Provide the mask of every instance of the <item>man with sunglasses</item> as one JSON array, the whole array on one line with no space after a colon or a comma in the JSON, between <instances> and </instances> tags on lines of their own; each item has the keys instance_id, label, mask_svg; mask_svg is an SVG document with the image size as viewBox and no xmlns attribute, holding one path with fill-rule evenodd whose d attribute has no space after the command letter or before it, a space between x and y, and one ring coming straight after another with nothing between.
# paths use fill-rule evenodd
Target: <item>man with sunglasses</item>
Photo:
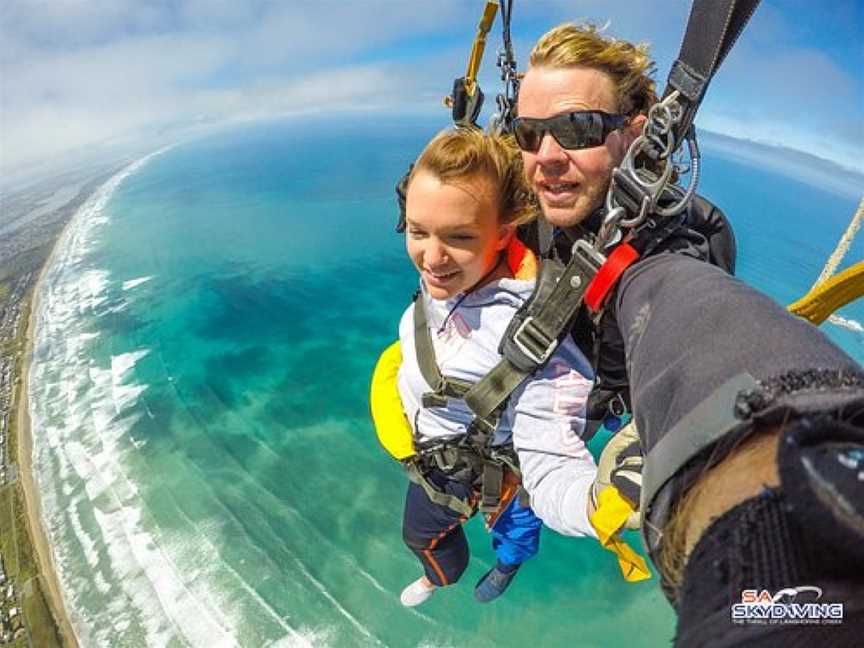
<instances>
[{"instance_id":1,"label":"man with sunglasses","mask_svg":"<svg viewBox=\"0 0 864 648\"><path fill-rule=\"evenodd\" d=\"M680 228L623 273L598 323L582 308L571 334L594 361L597 377L587 416L598 420L631 405L645 454L646 485L643 536L661 575L664 589L679 614L677 645L774 645L790 636L803 643L827 637L847 645L864 624L864 409L864 370L811 326L793 318L771 301L733 278L735 245L730 227L718 209L696 195ZM649 108L657 101L646 48L600 35L592 26L561 25L544 35L534 48L519 93L514 133L523 155L525 173L547 221L557 229L548 255L568 261L574 241L596 237L613 169L620 164L631 142L640 134ZM846 604L845 626L733 624L733 605L741 602L743 588L775 592L815 585L825 602Z\"/></svg>"},{"instance_id":2,"label":"man with sunglasses","mask_svg":"<svg viewBox=\"0 0 864 648\"><path fill-rule=\"evenodd\" d=\"M545 220L557 229L550 253L567 262L573 242L580 238L593 239L599 229L613 169L620 164L631 142L641 134L648 110L657 100L654 81L651 77L654 67L645 47L602 36L595 28L564 24L545 34L531 52L529 67L520 86L514 134L522 152L526 178L536 194ZM624 363L624 345L615 320L614 308L610 308L596 327L582 308L572 334L588 356L596 358L597 381L589 403L589 433L610 415L630 411L629 389ZM712 263L734 274L736 248L733 232L721 211L698 195L692 200L683 226L659 246L654 253L669 250Z\"/></svg>"}]
</instances>

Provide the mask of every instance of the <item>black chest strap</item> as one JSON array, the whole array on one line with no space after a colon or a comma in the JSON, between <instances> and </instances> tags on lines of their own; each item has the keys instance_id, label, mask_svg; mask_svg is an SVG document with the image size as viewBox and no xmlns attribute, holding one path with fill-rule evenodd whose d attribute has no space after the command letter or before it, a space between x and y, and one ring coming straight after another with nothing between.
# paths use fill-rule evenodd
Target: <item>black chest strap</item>
<instances>
[{"instance_id":1,"label":"black chest strap","mask_svg":"<svg viewBox=\"0 0 864 648\"><path fill-rule=\"evenodd\" d=\"M466 403L480 420L500 413L512 393L526 378L545 365L572 325L586 290L605 260L584 241L576 241L570 261L565 265L551 260L544 263L534 291L528 301L519 309L508 327L501 344L502 360L482 379L475 384L465 396Z\"/></svg>"}]
</instances>

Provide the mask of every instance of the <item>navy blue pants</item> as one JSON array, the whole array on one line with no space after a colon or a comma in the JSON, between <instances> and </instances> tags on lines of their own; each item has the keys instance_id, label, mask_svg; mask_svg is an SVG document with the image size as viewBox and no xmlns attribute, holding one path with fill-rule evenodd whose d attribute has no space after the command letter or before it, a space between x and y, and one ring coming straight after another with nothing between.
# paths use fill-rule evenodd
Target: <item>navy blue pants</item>
<instances>
[{"instance_id":1,"label":"navy blue pants","mask_svg":"<svg viewBox=\"0 0 864 648\"><path fill-rule=\"evenodd\" d=\"M423 565L425 575L434 585L443 586L457 582L467 567L470 553L468 543L462 525L468 519L449 508L436 504L429 499L424 489L411 481L407 491L403 523L403 540ZM521 506L516 497L510 505L500 516L491 532L493 547L500 562L509 565L520 564L538 552L542 523L529 507ZM432 481L448 493L460 497L467 497L470 489L463 484L444 478L443 474L433 472Z\"/></svg>"}]
</instances>

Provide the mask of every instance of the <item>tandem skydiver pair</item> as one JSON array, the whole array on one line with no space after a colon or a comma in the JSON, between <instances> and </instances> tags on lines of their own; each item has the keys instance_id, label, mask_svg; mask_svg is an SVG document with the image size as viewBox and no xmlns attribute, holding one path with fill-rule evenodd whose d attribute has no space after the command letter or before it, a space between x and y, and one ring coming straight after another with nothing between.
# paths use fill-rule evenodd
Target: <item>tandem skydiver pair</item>
<instances>
[{"instance_id":1,"label":"tandem skydiver pair","mask_svg":"<svg viewBox=\"0 0 864 648\"><path fill-rule=\"evenodd\" d=\"M649 73L653 66L645 48L606 37L593 28L562 25L545 35L535 47L518 96L519 115L544 121L538 148L523 140L525 176L537 197L545 220L559 229L551 241L540 226L531 241L544 258L579 264L576 252L598 251L602 265L592 268L588 253L586 274L604 278L605 286L589 301L571 267L572 297L578 304L571 334L598 373L588 413L632 405L646 459L646 487L639 499L647 517L642 530L668 596L679 612L678 645L773 645L782 638L823 638L825 627L731 626L728 607L738 585L776 587L784 577L797 576L846 602L849 624L827 629L838 642L853 638L864 613L860 598L862 529L862 481L854 479L864 442L864 371L811 326L793 320L780 308L731 276L735 254L731 229L720 211L694 194L699 158L691 123L709 82L757 4L755 0L695 0L679 60L673 66L666 97L659 103ZM628 127L609 133L601 147L568 149L574 140L556 137L566 122L555 117L583 109L628 116ZM556 336L527 315L507 337L530 358L552 357ZM669 156L686 140L690 149L692 178L686 191L673 185L680 169ZM766 546L782 552L778 560L766 560ZM629 459L629 451L617 453L623 467ZM634 140L630 127L643 131ZM515 123L505 115L498 123ZM527 306L542 306L542 297ZM762 324L771 336L757 332Z\"/></svg>"},{"instance_id":2,"label":"tandem skydiver pair","mask_svg":"<svg viewBox=\"0 0 864 648\"><path fill-rule=\"evenodd\" d=\"M532 507L549 527L568 535L598 537L591 519L599 490L597 466L583 441L585 403L594 381L589 361L570 339L562 341L543 368L519 379L511 394L482 417L470 404L488 388L485 377L501 362L499 347L514 314L532 294L537 265L535 256L515 237L516 227L534 216L513 139L467 127L443 131L431 141L414 165L406 187L406 248L421 277L419 291L399 324L400 342L383 354L373 380L372 409L379 435L391 454L404 461L411 481L406 499L402 537L423 565L424 575L403 591L403 605L423 603L437 588L455 583L468 565L468 547L461 525L479 509L485 516L499 560L474 589L479 601L493 600L505 590L521 564L537 552L541 525ZM641 465L637 439L632 438L628 467L613 479L636 481L630 491L638 501L638 473ZM644 577L647 570L636 554L628 554L634 578ZM400 396L387 402L381 395L391 395L395 378ZM522 483L531 495L531 508L525 504Z\"/></svg>"}]
</instances>

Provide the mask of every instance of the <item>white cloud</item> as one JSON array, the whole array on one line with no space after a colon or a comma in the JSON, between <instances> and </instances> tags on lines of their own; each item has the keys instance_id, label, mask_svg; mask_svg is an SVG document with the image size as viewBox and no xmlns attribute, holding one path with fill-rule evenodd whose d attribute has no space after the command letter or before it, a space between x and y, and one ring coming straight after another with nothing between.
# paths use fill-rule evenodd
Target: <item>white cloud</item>
<instances>
[{"instance_id":1,"label":"white cloud","mask_svg":"<svg viewBox=\"0 0 864 648\"><path fill-rule=\"evenodd\" d=\"M391 62L355 63L364 56L375 58L375 49L436 33L466 12L467 6L452 3L419 12L413 3L369 4L331 1L287 5L275 3L205 2L196 0L182 3L92 2L9 3L0 10L0 137L2 141L1 170L6 172L76 147L153 131L171 125L270 116L309 108L379 102L385 99L400 102L415 95L428 77Z\"/></svg>"},{"instance_id":2,"label":"white cloud","mask_svg":"<svg viewBox=\"0 0 864 648\"><path fill-rule=\"evenodd\" d=\"M138 0L12 0L0 8L0 173L79 147L158 131L181 124L270 116L317 107L356 105L437 105L463 67L482 3L451 0L436 2L324 0L287 3L258 0L197 0L142 2ZM826 155L854 156L857 147L843 143L861 129L860 115L819 121L820 113L847 102L853 108L860 85L822 52L783 45L791 26L769 5L755 34L746 33L709 92L702 118L724 132L755 138L822 143ZM610 32L630 39L654 41L662 77L677 50L690 5L683 0L613 6L604 0L516 2L514 24L520 62L525 62L532 39L561 20L587 18L603 24L611 15ZM488 96L499 90L494 60L498 42L498 26L490 37L482 78ZM794 73L806 75L807 83L789 83Z\"/></svg>"}]
</instances>

